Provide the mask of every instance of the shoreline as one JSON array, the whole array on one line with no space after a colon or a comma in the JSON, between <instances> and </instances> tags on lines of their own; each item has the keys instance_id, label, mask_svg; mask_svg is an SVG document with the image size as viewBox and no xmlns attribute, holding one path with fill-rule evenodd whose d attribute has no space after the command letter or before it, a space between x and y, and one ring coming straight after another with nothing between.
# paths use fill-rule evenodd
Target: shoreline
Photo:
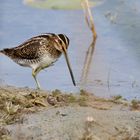
<instances>
[{"instance_id":1,"label":"shoreline","mask_svg":"<svg viewBox=\"0 0 140 140\"><path fill-rule=\"evenodd\" d=\"M2 140L6 140L6 138L26 140L34 139L55 140L59 139L63 140L67 139L80 140L84 140L89 137L92 140L98 140L102 139L107 140L118 140L119 138L123 139L134 140L140 140L140 102L135 100L131 101L126 101L120 96L116 96L108 99L95 96L83 90L76 94L69 94L61 93L61 91L57 90L51 92L49 91L37 90L26 88L18 88L10 86L0 86L0 109L1 107L0 116L0 137Z\"/></svg>"}]
</instances>

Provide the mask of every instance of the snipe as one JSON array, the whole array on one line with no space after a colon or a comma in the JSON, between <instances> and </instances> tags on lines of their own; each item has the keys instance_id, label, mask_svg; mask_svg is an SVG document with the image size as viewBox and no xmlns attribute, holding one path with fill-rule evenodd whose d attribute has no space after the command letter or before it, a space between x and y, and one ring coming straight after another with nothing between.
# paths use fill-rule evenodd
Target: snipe
<instances>
[{"instance_id":1,"label":"snipe","mask_svg":"<svg viewBox=\"0 0 140 140\"><path fill-rule=\"evenodd\" d=\"M53 63L57 61L57 60L61 55L63 53L65 57L69 70L72 80L73 84L76 85L75 82L73 74L69 61L67 53L67 49L69 45L69 40L67 36L63 34L59 34L47 33L32 38L28 40L22 44L16 47L12 48L6 48L0 51L0 53L2 53L4 54L13 60L13 61L22 66L29 67L33 68L32 69L32 75L35 80L38 89L40 89L40 85L36 77L39 72L44 69L52 65L53 65Z\"/></svg>"}]
</instances>

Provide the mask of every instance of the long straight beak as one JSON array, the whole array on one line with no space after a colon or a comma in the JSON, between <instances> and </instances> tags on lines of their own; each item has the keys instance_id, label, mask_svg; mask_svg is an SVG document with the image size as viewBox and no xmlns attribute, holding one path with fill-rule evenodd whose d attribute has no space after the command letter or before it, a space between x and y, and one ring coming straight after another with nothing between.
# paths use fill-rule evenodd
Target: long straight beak
<instances>
[{"instance_id":1,"label":"long straight beak","mask_svg":"<svg viewBox=\"0 0 140 140\"><path fill-rule=\"evenodd\" d=\"M75 80L74 77L70 64L69 59L67 53L65 49L63 49L63 51L66 61L68 67L72 80L74 86L76 86Z\"/></svg>"}]
</instances>

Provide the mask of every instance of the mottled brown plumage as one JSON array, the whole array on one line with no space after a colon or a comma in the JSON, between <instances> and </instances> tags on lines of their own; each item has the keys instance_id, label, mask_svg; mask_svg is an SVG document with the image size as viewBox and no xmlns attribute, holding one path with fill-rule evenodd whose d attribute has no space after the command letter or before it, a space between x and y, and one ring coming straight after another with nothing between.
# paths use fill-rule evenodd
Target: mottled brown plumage
<instances>
[{"instance_id":1,"label":"mottled brown plumage","mask_svg":"<svg viewBox=\"0 0 140 140\"><path fill-rule=\"evenodd\" d=\"M34 37L28 40L22 44L14 48L7 49L7 48L1 51L3 52L3 53L13 59L27 59L31 60L32 59L36 59L38 58L47 51L48 52L53 56L51 57L57 57L59 56L61 52L56 49L55 50L54 44L54 40L53 40L51 35L49 35L45 34L47 35L42 35Z\"/></svg>"},{"instance_id":2,"label":"mottled brown plumage","mask_svg":"<svg viewBox=\"0 0 140 140\"><path fill-rule=\"evenodd\" d=\"M68 47L69 43L69 40L67 36L63 34L58 34L58 35L50 33L45 34L41 35L32 38L28 40L22 44L16 47L12 48L7 48L0 51L0 52L4 54L10 58L18 64L22 66L30 67L33 69L32 74L37 84L37 87L40 88L39 82L37 81L36 76L39 72L41 70L51 65L60 57L62 53L64 53L68 67L69 68L73 83L75 86L75 81L73 75L69 62L68 57L66 51Z\"/></svg>"}]
</instances>

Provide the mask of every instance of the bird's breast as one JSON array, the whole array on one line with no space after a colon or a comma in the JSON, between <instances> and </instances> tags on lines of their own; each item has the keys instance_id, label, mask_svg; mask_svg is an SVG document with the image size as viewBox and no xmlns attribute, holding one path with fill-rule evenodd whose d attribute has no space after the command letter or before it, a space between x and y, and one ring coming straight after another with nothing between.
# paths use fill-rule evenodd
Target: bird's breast
<instances>
[{"instance_id":1,"label":"bird's breast","mask_svg":"<svg viewBox=\"0 0 140 140\"><path fill-rule=\"evenodd\" d=\"M49 55L45 55L41 57L39 62L38 63L34 63L30 66L34 69L35 69L39 67L45 68L50 66L51 65L55 62L56 62L58 58L54 58Z\"/></svg>"}]
</instances>

